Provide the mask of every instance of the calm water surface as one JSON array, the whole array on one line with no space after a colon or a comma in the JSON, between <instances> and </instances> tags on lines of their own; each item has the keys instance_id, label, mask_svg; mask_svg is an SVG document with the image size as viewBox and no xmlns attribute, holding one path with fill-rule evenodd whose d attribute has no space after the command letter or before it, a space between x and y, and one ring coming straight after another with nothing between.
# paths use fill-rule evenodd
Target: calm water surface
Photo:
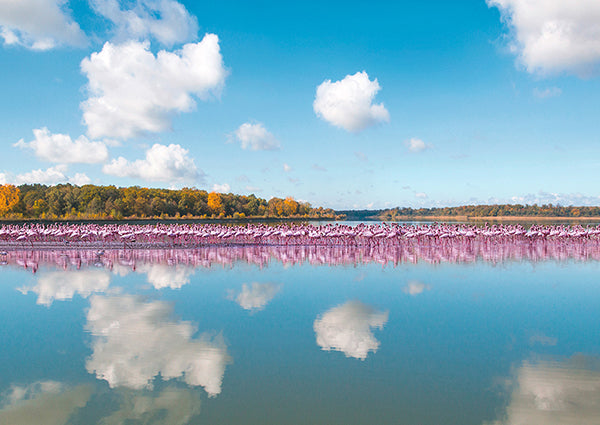
<instances>
[{"instance_id":1,"label":"calm water surface","mask_svg":"<svg viewBox=\"0 0 600 425\"><path fill-rule=\"evenodd\" d=\"M273 259L259 264L241 260L228 263L213 261L201 265L170 261L168 251L160 261L122 258L111 262L73 262L39 264L35 274L27 263L0 265L0 423L13 425L98 424L312 424L600 424L600 264L596 261L521 261L453 263L356 263L329 265L306 261L292 264Z\"/></svg>"}]
</instances>

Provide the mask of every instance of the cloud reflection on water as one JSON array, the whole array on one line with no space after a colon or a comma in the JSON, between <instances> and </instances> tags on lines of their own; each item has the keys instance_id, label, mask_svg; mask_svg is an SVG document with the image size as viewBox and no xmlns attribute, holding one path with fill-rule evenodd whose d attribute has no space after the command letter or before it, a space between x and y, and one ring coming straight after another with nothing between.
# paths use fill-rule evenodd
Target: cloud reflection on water
<instances>
[{"instance_id":1,"label":"cloud reflection on water","mask_svg":"<svg viewBox=\"0 0 600 425\"><path fill-rule=\"evenodd\" d=\"M5 395L0 413L0 423L10 425L63 425L67 423L70 416L78 409L86 405L91 395L91 387L83 385L68 389L64 384L54 381L40 381L26 386L13 385Z\"/></svg>"},{"instance_id":2,"label":"cloud reflection on water","mask_svg":"<svg viewBox=\"0 0 600 425\"><path fill-rule=\"evenodd\" d=\"M24 287L17 289L24 294L31 292L38 294L37 304L48 306L52 304L54 300L71 300L76 293L85 298L89 297L91 294L105 292L108 288L111 280L110 273L106 270L99 270L90 269L84 270L57 271L42 273L38 277L36 285L32 287Z\"/></svg>"},{"instance_id":3,"label":"cloud reflection on water","mask_svg":"<svg viewBox=\"0 0 600 425\"><path fill-rule=\"evenodd\" d=\"M263 283L253 282L250 287L246 282L242 286L242 290L236 295L235 291L230 290L228 294L228 299L235 301L241 307L246 310L255 311L263 310L267 304L271 301L280 290L282 286L272 283Z\"/></svg>"},{"instance_id":4,"label":"cloud reflection on water","mask_svg":"<svg viewBox=\"0 0 600 425\"><path fill-rule=\"evenodd\" d=\"M575 356L568 360L561 362L542 361L538 362L525 362L517 369L512 391L504 418L488 425L596 425L600 423L600 359L581 356Z\"/></svg>"},{"instance_id":5,"label":"cloud reflection on water","mask_svg":"<svg viewBox=\"0 0 600 425\"><path fill-rule=\"evenodd\" d=\"M192 340L196 328L188 321L176 321L171 318L172 308L170 304L161 301L145 302L141 297L129 295L107 297L95 295L90 300L91 304L88 312L86 329L93 335L92 352L85 365L89 373L95 373L97 378L106 380L111 387L125 387L133 389L151 388L153 379L160 374L163 380L181 378L188 384L194 386L202 386L211 397L220 394L225 368L230 360L223 338L219 335L212 338L205 334Z\"/></svg>"},{"instance_id":6,"label":"cloud reflection on water","mask_svg":"<svg viewBox=\"0 0 600 425\"><path fill-rule=\"evenodd\" d=\"M364 360L370 351L374 353L378 350L380 343L373 335L372 328L383 329L388 319L388 312L378 312L371 307L359 301L349 301L327 311L316 319L313 326L316 334L316 342L322 349L328 351L333 350L343 352L346 356Z\"/></svg>"}]
</instances>

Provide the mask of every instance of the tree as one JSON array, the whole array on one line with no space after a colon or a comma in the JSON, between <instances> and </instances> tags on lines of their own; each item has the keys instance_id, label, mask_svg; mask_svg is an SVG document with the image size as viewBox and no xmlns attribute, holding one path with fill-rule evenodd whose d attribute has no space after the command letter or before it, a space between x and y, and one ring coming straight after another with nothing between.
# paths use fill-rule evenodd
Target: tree
<instances>
[{"instance_id":1,"label":"tree","mask_svg":"<svg viewBox=\"0 0 600 425\"><path fill-rule=\"evenodd\" d=\"M223 207L220 194L215 192L210 192L208 195L208 201L207 203L209 208L213 214L219 214L223 211Z\"/></svg>"},{"instance_id":2,"label":"tree","mask_svg":"<svg viewBox=\"0 0 600 425\"><path fill-rule=\"evenodd\" d=\"M1 186L0 187L0 215L4 215L12 210L16 206L19 201L20 189L11 184L6 184Z\"/></svg>"}]
</instances>

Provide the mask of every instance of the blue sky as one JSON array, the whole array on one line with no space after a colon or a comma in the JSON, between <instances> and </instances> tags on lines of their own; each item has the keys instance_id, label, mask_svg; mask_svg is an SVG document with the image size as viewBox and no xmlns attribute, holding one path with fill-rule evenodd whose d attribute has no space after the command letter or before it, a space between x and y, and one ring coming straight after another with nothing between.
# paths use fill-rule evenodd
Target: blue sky
<instances>
[{"instance_id":1,"label":"blue sky","mask_svg":"<svg viewBox=\"0 0 600 425\"><path fill-rule=\"evenodd\" d=\"M286 196L333 208L380 208L396 206L440 206L491 202L558 203L565 205L600 205L597 174L600 167L598 119L600 44L600 4L594 0L524 0L406 1L202 2L163 0L74 0L0 0L0 144L0 181L11 183L40 182L53 185L61 182L170 187L193 187L265 197Z\"/></svg>"}]
</instances>

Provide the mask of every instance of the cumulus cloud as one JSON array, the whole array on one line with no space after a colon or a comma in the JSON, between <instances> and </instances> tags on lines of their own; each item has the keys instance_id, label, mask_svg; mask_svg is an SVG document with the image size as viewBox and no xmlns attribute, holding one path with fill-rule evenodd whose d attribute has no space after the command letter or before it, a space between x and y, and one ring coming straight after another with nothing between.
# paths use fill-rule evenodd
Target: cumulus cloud
<instances>
[{"instance_id":1,"label":"cumulus cloud","mask_svg":"<svg viewBox=\"0 0 600 425\"><path fill-rule=\"evenodd\" d=\"M416 153L421 152L431 147L422 140L417 138L410 138L412 139L406 141L405 144L410 152Z\"/></svg>"},{"instance_id":2,"label":"cumulus cloud","mask_svg":"<svg viewBox=\"0 0 600 425\"><path fill-rule=\"evenodd\" d=\"M128 8L122 9L120 3L116 0L90 0L91 4L96 13L105 17L114 24L117 38L122 39L145 39L151 37L166 45L194 40L197 36L198 26L196 18L190 15L182 4L173 0L138 0L134 2L128 2Z\"/></svg>"},{"instance_id":3,"label":"cumulus cloud","mask_svg":"<svg viewBox=\"0 0 600 425\"><path fill-rule=\"evenodd\" d=\"M224 83L227 72L224 67L220 51L218 35L206 34L201 42L184 45L181 50L173 52L162 50L155 55L150 51L148 42L130 41L119 45L108 42L104 45L102 50L81 61L81 69L88 79L89 98L81 104L84 122L87 126L89 136L93 138L112 137L123 139L140 136L146 133L160 132L170 128L173 113L191 111L195 106L194 96L205 101L212 95L218 95Z\"/></svg>"},{"instance_id":4,"label":"cumulus cloud","mask_svg":"<svg viewBox=\"0 0 600 425\"><path fill-rule=\"evenodd\" d=\"M600 374L598 367L598 360L579 356L564 362L540 362L534 363L526 362L517 370L512 392L509 403L506 409L505 418L489 425L550 425L569 424L588 425L597 424L600 417Z\"/></svg>"},{"instance_id":5,"label":"cumulus cloud","mask_svg":"<svg viewBox=\"0 0 600 425\"><path fill-rule=\"evenodd\" d=\"M141 160L129 161L123 157L120 157L103 166L102 171L106 174L113 175L119 177L126 177L137 178L149 181L166 181L168 182L195 181L202 177L202 173L197 169L193 159L188 156L189 151L176 144L165 145L155 144L147 150L145 159Z\"/></svg>"},{"instance_id":6,"label":"cumulus cloud","mask_svg":"<svg viewBox=\"0 0 600 425\"><path fill-rule=\"evenodd\" d=\"M562 94L562 90L560 88L556 87L548 87L544 89L536 88L534 88L533 93L534 96L540 99L545 99L559 96Z\"/></svg>"},{"instance_id":7,"label":"cumulus cloud","mask_svg":"<svg viewBox=\"0 0 600 425\"><path fill-rule=\"evenodd\" d=\"M91 395L91 389L84 385L68 389L64 384L54 381L40 381L26 386L12 385L6 394L0 414L0 423L14 425L63 425L67 423L70 416L78 409L86 405Z\"/></svg>"},{"instance_id":8,"label":"cumulus cloud","mask_svg":"<svg viewBox=\"0 0 600 425\"><path fill-rule=\"evenodd\" d=\"M423 199L427 199L428 197L428 195L426 193L422 192L416 192L415 195L416 198Z\"/></svg>"},{"instance_id":9,"label":"cumulus cloud","mask_svg":"<svg viewBox=\"0 0 600 425\"><path fill-rule=\"evenodd\" d=\"M365 360L369 352L376 352L380 344L371 331L374 327L382 330L388 319L388 312L377 312L371 307L359 301L349 301L342 305L332 308L316 319L313 326L316 334L317 344L324 350L328 351L333 350L342 352L347 356Z\"/></svg>"},{"instance_id":10,"label":"cumulus cloud","mask_svg":"<svg viewBox=\"0 0 600 425\"><path fill-rule=\"evenodd\" d=\"M56 300L71 300L76 293L85 298L89 297L92 293L99 293L104 292L108 289L110 282L110 272L103 270L80 270L78 271L61 271L49 272L38 275L36 284L31 287L23 287L18 290L24 294L32 292L38 295L37 304L49 306Z\"/></svg>"},{"instance_id":11,"label":"cumulus cloud","mask_svg":"<svg viewBox=\"0 0 600 425\"><path fill-rule=\"evenodd\" d=\"M281 285L277 285L273 283L261 283L253 282L250 286L245 283L242 286L242 290L237 294L233 291L229 291L228 298L235 301L245 310L258 311L263 310L268 303L270 302L281 289Z\"/></svg>"},{"instance_id":12,"label":"cumulus cloud","mask_svg":"<svg viewBox=\"0 0 600 425\"><path fill-rule=\"evenodd\" d=\"M45 161L65 164L66 163L99 163L108 160L108 150L104 143L90 141L83 135L73 141L69 135L65 134L53 134L45 127L33 130L35 139L27 143L22 139L17 142L14 146L24 149L31 149L37 157Z\"/></svg>"},{"instance_id":13,"label":"cumulus cloud","mask_svg":"<svg viewBox=\"0 0 600 425\"><path fill-rule=\"evenodd\" d=\"M31 184L38 183L50 185L61 183L70 183L76 185L88 184L91 181L88 176L82 173L77 173L73 176L69 177L65 174L68 170L67 165L61 164L44 170L39 169L21 174L15 176L9 173L0 173L0 184L10 183L18 185L23 184Z\"/></svg>"},{"instance_id":14,"label":"cumulus cloud","mask_svg":"<svg viewBox=\"0 0 600 425\"><path fill-rule=\"evenodd\" d=\"M155 377L159 375L165 380L180 378L190 386L202 386L209 396L217 396L221 391L222 380L229 358L224 341L220 336L211 339L206 333L192 340L197 329L188 321L176 321L171 318L172 308L168 303L160 301L144 302L141 298L129 295L109 297L95 295L90 298L90 308L87 314L86 329L93 335L92 354L87 360L86 367L89 373L94 373L98 379L106 380L111 387L124 387L132 389L150 388Z\"/></svg>"},{"instance_id":15,"label":"cumulus cloud","mask_svg":"<svg viewBox=\"0 0 600 425\"><path fill-rule=\"evenodd\" d=\"M420 294L431 289L430 285L425 284L421 282L415 281L411 281L403 288L403 292L412 296L415 296Z\"/></svg>"},{"instance_id":16,"label":"cumulus cloud","mask_svg":"<svg viewBox=\"0 0 600 425\"><path fill-rule=\"evenodd\" d=\"M181 265L172 266L159 264L141 264L136 268L136 272L145 273L147 277L147 281L156 289L161 289L165 288L178 289L190 282L190 278L194 273L194 268Z\"/></svg>"},{"instance_id":17,"label":"cumulus cloud","mask_svg":"<svg viewBox=\"0 0 600 425\"><path fill-rule=\"evenodd\" d=\"M286 173L292 171L292 167L286 163L283 164L283 169Z\"/></svg>"},{"instance_id":18,"label":"cumulus cloud","mask_svg":"<svg viewBox=\"0 0 600 425\"><path fill-rule=\"evenodd\" d=\"M242 149L247 149L256 151L259 150L275 150L280 148L280 142L266 129L262 123L243 123L234 133L235 140L241 144Z\"/></svg>"},{"instance_id":19,"label":"cumulus cloud","mask_svg":"<svg viewBox=\"0 0 600 425\"><path fill-rule=\"evenodd\" d=\"M581 75L588 75L597 68L600 61L600 2L592 0L487 0L488 7L496 7L500 10L503 19L511 29L513 41L510 49L518 55L520 61L530 73L547 74L565 72Z\"/></svg>"},{"instance_id":20,"label":"cumulus cloud","mask_svg":"<svg viewBox=\"0 0 600 425\"><path fill-rule=\"evenodd\" d=\"M21 0L15 1L3 0L0 7L0 35L3 39L5 45L20 45L33 50L48 50L61 45L80 46L87 45L87 38L77 23L73 21L66 7L67 0Z\"/></svg>"},{"instance_id":21,"label":"cumulus cloud","mask_svg":"<svg viewBox=\"0 0 600 425\"><path fill-rule=\"evenodd\" d=\"M367 73L363 71L352 75L347 75L343 80L334 82L327 80L318 86L313 106L314 111L319 117L333 125L351 132L358 132L374 124L389 121L389 114L383 103L373 104L374 98L381 88L377 80L370 81Z\"/></svg>"},{"instance_id":22,"label":"cumulus cloud","mask_svg":"<svg viewBox=\"0 0 600 425\"><path fill-rule=\"evenodd\" d=\"M212 191L220 193L229 193L230 191L230 185L226 183L222 184L213 184L212 189Z\"/></svg>"}]
</instances>

